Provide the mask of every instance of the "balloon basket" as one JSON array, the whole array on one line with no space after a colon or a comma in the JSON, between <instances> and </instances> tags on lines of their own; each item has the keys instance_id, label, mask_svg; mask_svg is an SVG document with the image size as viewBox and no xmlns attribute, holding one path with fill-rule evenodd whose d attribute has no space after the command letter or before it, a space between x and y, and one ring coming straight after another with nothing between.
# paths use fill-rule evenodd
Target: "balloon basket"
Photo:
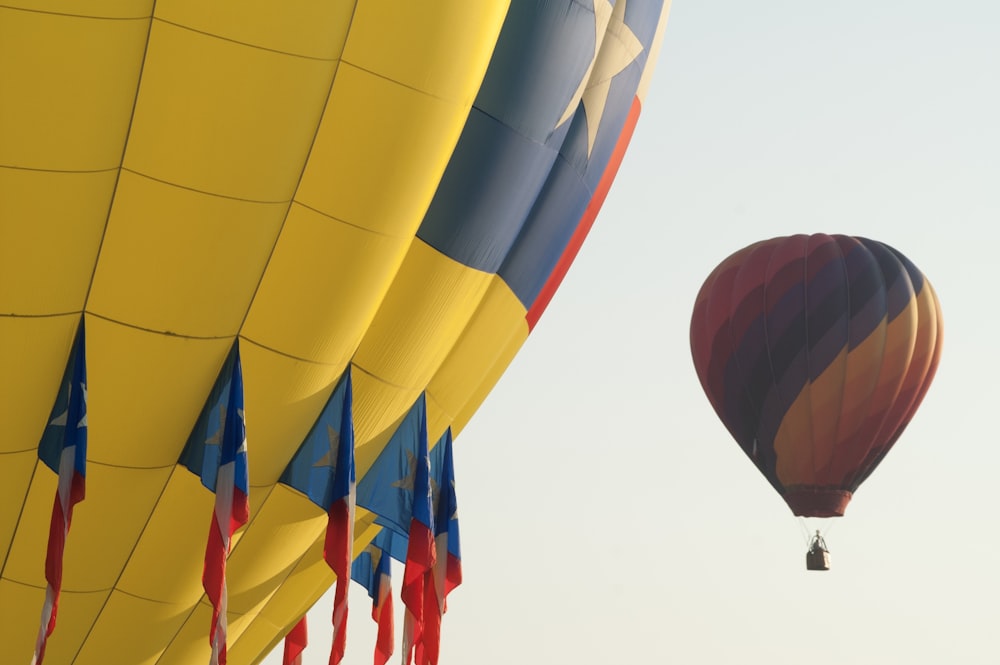
<instances>
[{"instance_id":1,"label":"balloon basket","mask_svg":"<svg viewBox=\"0 0 1000 665\"><path fill-rule=\"evenodd\" d=\"M829 552L821 549L815 549L807 552L806 557L806 564L807 570L815 570L824 571L830 569L830 557Z\"/></svg>"}]
</instances>

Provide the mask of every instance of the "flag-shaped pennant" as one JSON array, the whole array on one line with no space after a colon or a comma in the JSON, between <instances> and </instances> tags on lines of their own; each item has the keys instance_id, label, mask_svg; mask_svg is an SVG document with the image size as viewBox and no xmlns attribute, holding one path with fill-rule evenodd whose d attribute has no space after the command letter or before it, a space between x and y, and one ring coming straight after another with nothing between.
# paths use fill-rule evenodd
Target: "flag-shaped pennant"
<instances>
[{"instance_id":1,"label":"flag-shaped pennant","mask_svg":"<svg viewBox=\"0 0 1000 665\"><path fill-rule=\"evenodd\" d=\"M337 577L334 597L333 618L333 638L329 665L337 665L343 659L346 643L346 627L348 611L348 593L353 549L356 494L353 421L351 415L352 391L348 369L340 429L336 447L336 458L331 501L328 511L328 523L324 547L324 558Z\"/></svg>"},{"instance_id":2,"label":"flag-shaped pennant","mask_svg":"<svg viewBox=\"0 0 1000 665\"><path fill-rule=\"evenodd\" d=\"M357 498L359 506L377 515L375 523L385 529L390 529L400 537L392 539L393 557L405 562L405 551L412 514L414 481L418 464L418 441L422 436L426 439L426 429L423 425L423 396L414 404L401 421L387 443L365 475L359 480ZM402 551L401 557L396 557L398 549Z\"/></svg>"},{"instance_id":3,"label":"flag-shaped pennant","mask_svg":"<svg viewBox=\"0 0 1000 665\"><path fill-rule=\"evenodd\" d=\"M221 441L218 450L218 464L215 481L215 508L210 527L203 574L203 587L213 607L213 613L209 639L212 646L210 665L224 665L226 660L227 599L226 578L226 562L233 533L249 520L247 452L242 373L238 347L234 353Z\"/></svg>"},{"instance_id":4,"label":"flag-shaped pennant","mask_svg":"<svg viewBox=\"0 0 1000 665\"><path fill-rule=\"evenodd\" d=\"M302 654L308 643L307 626L307 619L304 615L300 620L285 637L283 655L282 665L302 665Z\"/></svg>"},{"instance_id":5,"label":"flag-shaped pennant","mask_svg":"<svg viewBox=\"0 0 1000 665\"><path fill-rule=\"evenodd\" d=\"M401 598L406 608L404 617L403 654L404 665L412 662L414 646L422 640L427 590L433 591L433 573L436 557L432 512L432 495L430 479L430 461L427 441L425 396L419 397L419 435L413 487L413 507L408 538L408 544Z\"/></svg>"},{"instance_id":6,"label":"flag-shaped pennant","mask_svg":"<svg viewBox=\"0 0 1000 665\"><path fill-rule=\"evenodd\" d=\"M54 632L62 580L63 556L74 505L84 499L87 438L87 385L84 325L81 321L58 395L47 427L39 444L39 458L59 476L51 519L45 566L47 585L38 636L32 661L33 665L42 663L48 638Z\"/></svg>"},{"instance_id":7,"label":"flag-shaped pennant","mask_svg":"<svg viewBox=\"0 0 1000 665\"><path fill-rule=\"evenodd\" d=\"M386 551L382 551L375 569L375 578L377 583L373 597L372 616L378 627L374 657L374 665L386 665L394 650L394 624L393 603L391 583L391 558Z\"/></svg>"},{"instance_id":8,"label":"flag-shaped pennant","mask_svg":"<svg viewBox=\"0 0 1000 665\"><path fill-rule=\"evenodd\" d=\"M437 492L433 503L435 516L434 528L437 557L431 579L432 585L425 590L425 602L422 640L417 644L417 664L434 664L438 663L442 617L447 608L446 599L448 594L461 583L462 579L454 469L452 436L449 428L435 447L433 457L440 459Z\"/></svg>"},{"instance_id":9,"label":"flag-shaped pennant","mask_svg":"<svg viewBox=\"0 0 1000 665\"><path fill-rule=\"evenodd\" d=\"M336 473L342 438L353 441L352 401L350 368L344 373L320 414L281 476L280 482L302 493L325 512L329 511L335 499ZM353 452L353 443L349 451Z\"/></svg>"},{"instance_id":10,"label":"flag-shaped pennant","mask_svg":"<svg viewBox=\"0 0 1000 665\"><path fill-rule=\"evenodd\" d=\"M393 536L391 531L383 529L375 539L358 558L352 566L352 578L366 588L372 601L372 618L378 626L374 655L374 665L386 665L394 650L393 606L391 584L391 559L390 553Z\"/></svg>"}]
</instances>

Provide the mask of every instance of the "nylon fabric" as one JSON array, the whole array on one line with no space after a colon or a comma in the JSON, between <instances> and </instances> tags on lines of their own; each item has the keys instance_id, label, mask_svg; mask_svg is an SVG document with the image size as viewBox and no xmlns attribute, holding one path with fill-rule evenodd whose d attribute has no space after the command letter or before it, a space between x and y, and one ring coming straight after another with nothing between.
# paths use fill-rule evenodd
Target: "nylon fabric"
<instances>
[{"instance_id":1,"label":"nylon fabric","mask_svg":"<svg viewBox=\"0 0 1000 665\"><path fill-rule=\"evenodd\" d=\"M214 498L197 474L177 462L237 337L244 368L250 483L251 523L234 535L228 569L230 663L256 662L334 581L321 556L325 514L301 494L277 482L349 363L354 371L357 470L360 480L416 398L426 397L428 431L434 442L449 428L458 435L529 335L526 300L498 270L510 256L536 269L531 285L546 281L594 198L594 183L602 176L662 36L666 11L659 0L599 4L597 12L576 2L445 2L399 6L379 2L282 4L261 0L128 2L44 0L24 8L0 7L0 76L6 84L0 119L0 359L8 380L0 390L0 410L9 434L0 444L1 611L17 616L0 624L0 638L11 653L30 653L46 584L38 553L44 552L56 476L37 462L37 442L46 426L78 325L87 325L89 443L86 499L76 507L68 538L58 623L46 652L46 663L183 663L207 659L211 612L199 583ZM488 256L488 271L470 266L416 237L435 201L451 212L438 187L453 160L474 104L499 115L546 158L525 187L488 179L506 148L498 141L474 159L480 182L493 193L447 223L448 232ZM499 215L505 227L498 242L461 229L487 228L484 201L520 198L518 215ZM357 511L355 555L379 532L372 513ZM598 124L587 104L610 77L608 109ZM615 42L628 57L624 69L601 64L602 46ZM570 179L558 187L546 183L556 159ZM550 221L518 238L534 214ZM544 190L566 193L538 203ZM528 45L525 30L544 27Z\"/></svg>"},{"instance_id":2,"label":"nylon fabric","mask_svg":"<svg viewBox=\"0 0 1000 665\"><path fill-rule=\"evenodd\" d=\"M925 393L940 357L940 309L929 283L910 261L887 245L869 239L817 234L775 238L748 246L723 261L706 280L696 300L691 325L692 355L700 380L716 412L741 448L797 515L824 517L841 515L854 491L868 477L898 438Z\"/></svg>"}]
</instances>

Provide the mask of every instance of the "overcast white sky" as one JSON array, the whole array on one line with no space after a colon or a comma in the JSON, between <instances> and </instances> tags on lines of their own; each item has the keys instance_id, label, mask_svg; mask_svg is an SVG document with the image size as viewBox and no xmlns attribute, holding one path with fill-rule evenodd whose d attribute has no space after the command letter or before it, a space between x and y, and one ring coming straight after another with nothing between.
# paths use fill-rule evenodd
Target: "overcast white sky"
<instances>
[{"instance_id":1,"label":"overcast white sky","mask_svg":"<svg viewBox=\"0 0 1000 665\"><path fill-rule=\"evenodd\" d=\"M997 478L1000 473L1000 439L994 426L998 400L996 257L1000 235L1000 4L987 0L842 2L675 0L652 87L630 151L590 238L544 317L491 396L455 444L465 583L451 595L443 626L442 665L673 663L689 665L995 664L1000 588ZM934 283L944 310L945 348L936 382L905 435L828 533L834 568L826 574L804 571L804 528L740 452L712 411L693 370L687 339L691 308L703 279L728 254L756 240L802 232L859 234L889 243L907 255ZM374 634L366 593L354 591L346 663L370 663ZM325 664L329 656L328 597L312 612L306 663ZM280 648L264 662L280 663Z\"/></svg>"}]
</instances>

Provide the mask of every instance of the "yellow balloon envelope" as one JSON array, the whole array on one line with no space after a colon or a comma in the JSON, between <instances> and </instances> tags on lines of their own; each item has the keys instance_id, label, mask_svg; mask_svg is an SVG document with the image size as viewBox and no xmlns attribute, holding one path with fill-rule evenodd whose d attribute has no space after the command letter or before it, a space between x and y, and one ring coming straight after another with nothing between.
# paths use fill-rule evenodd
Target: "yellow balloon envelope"
<instances>
[{"instance_id":1,"label":"yellow balloon envelope","mask_svg":"<svg viewBox=\"0 0 1000 665\"><path fill-rule=\"evenodd\" d=\"M258 663L335 579L321 556L327 512L282 477L347 369L351 368L357 472L360 482L418 398L425 399L429 439L461 431L516 353L561 281L602 204L637 120L670 5L662 0L533 3L525 1L358 2L15 0L0 8L0 418L0 643L8 657L28 663L34 647L47 585L45 561L58 475L39 456L79 330L86 329L86 497L75 508L66 542L57 624L44 653L47 664L208 662L211 611L200 582L214 495L180 459L237 340L243 368L251 521L234 536L227 569L229 663ZM379 530L372 512L358 510L354 551L359 554Z\"/></svg>"}]
</instances>

